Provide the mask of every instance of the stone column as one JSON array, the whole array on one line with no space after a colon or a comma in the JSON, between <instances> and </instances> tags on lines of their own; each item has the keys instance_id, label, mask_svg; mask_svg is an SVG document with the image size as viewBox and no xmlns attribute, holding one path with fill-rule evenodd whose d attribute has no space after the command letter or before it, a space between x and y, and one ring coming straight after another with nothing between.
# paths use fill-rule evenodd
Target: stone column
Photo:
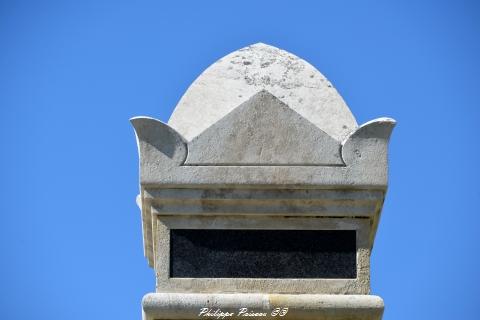
<instances>
[{"instance_id":1,"label":"stone column","mask_svg":"<svg viewBox=\"0 0 480 320\"><path fill-rule=\"evenodd\" d=\"M147 294L143 300L143 319L258 318L324 319L381 319L384 305L380 297L370 295L370 255L387 187L387 146L395 121L389 118L380 118L358 126L350 110L330 82L309 63L283 50L260 43L236 51L215 62L194 81L179 102L167 124L148 117L131 118L137 137L140 160L140 192L138 200L142 215L145 256L156 274L156 292Z\"/></svg>"}]
</instances>

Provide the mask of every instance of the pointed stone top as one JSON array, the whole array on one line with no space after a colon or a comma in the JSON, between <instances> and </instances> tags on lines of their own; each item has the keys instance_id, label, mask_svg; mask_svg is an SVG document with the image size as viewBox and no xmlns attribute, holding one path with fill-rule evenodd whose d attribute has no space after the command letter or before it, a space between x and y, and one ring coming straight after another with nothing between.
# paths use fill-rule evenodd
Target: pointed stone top
<instances>
[{"instance_id":1,"label":"pointed stone top","mask_svg":"<svg viewBox=\"0 0 480 320\"><path fill-rule=\"evenodd\" d=\"M204 71L190 86L177 105L168 123L173 128L179 132L186 140L190 141L243 103L262 90L267 91L336 140L340 141L357 128L357 124L347 105L332 85L320 72L307 62L292 54L278 48L261 43L253 45L240 49L220 59Z\"/></svg>"}]
</instances>

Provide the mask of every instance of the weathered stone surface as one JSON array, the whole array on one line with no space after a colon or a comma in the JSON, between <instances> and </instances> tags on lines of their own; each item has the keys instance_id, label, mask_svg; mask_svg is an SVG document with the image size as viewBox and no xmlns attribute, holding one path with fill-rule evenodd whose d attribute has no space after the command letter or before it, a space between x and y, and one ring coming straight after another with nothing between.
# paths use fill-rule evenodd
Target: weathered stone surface
<instances>
[{"instance_id":1,"label":"weathered stone surface","mask_svg":"<svg viewBox=\"0 0 480 320\"><path fill-rule=\"evenodd\" d=\"M212 216L216 215L231 216L237 215L260 216L264 215L277 216L302 216L355 217L372 218L378 213L377 208L383 200L384 193L380 191L371 192L358 190L346 192L341 192L333 190L285 189L276 190L270 189L196 189L192 188L186 189L145 189L144 198L150 200L150 204L156 215L179 215L198 216L207 215ZM360 199L361 195L368 198Z\"/></svg>"},{"instance_id":2,"label":"weathered stone surface","mask_svg":"<svg viewBox=\"0 0 480 320\"><path fill-rule=\"evenodd\" d=\"M237 54L252 63L240 64L219 62L207 70L191 87L177 107L168 125L154 119L139 117L132 119L138 137L140 153L140 180L142 184L164 186L180 185L201 186L209 185L254 186L282 185L292 189L301 186L311 188L358 188L387 189L387 150L390 133L395 123L393 119L383 118L368 123L358 128L350 112L336 91L321 81L313 86L311 82L320 77L306 62L283 51L263 44L258 44L228 55L235 61ZM256 77L265 72L277 80L267 85L261 81L245 82L244 78L231 77L230 72L246 72L247 77ZM226 96L238 89L243 92L241 100L228 100ZM293 97L302 93L303 100L311 102L300 104ZM323 99L323 95L332 95L334 102ZM222 74L232 81L223 82ZM198 103L194 109L194 97Z\"/></svg>"},{"instance_id":3,"label":"weathered stone surface","mask_svg":"<svg viewBox=\"0 0 480 320\"><path fill-rule=\"evenodd\" d=\"M156 218L153 223L155 227L155 239L153 247L155 251L155 260L154 264L157 275L157 292L224 293L283 293L294 294L314 293L319 294L370 294L370 235L371 227L369 219L316 217L288 215L280 216L258 215L254 216L202 215L197 216L157 215L153 213ZM201 278L192 277L180 278L171 277L170 273L171 263L170 258L171 238L170 231L177 229L194 229L203 230L207 229L222 230L348 230L356 231L356 261L357 271L356 278L339 278L335 279L321 278Z\"/></svg>"},{"instance_id":4,"label":"weathered stone surface","mask_svg":"<svg viewBox=\"0 0 480 320\"><path fill-rule=\"evenodd\" d=\"M265 310L273 306L288 306L291 310L289 319L380 319L383 311L383 300L370 295L370 255L387 187L388 143L395 121L389 118L376 119L358 127L346 104L329 82L313 67L301 59L282 50L262 44L256 44L227 55L209 68L192 84L177 106L168 124L148 117L138 117L131 120L136 132L140 157L140 195L137 202L142 212L145 254L151 266L155 268L157 293L147 295L143 303L145 319L197 319L200 308L212 306L232 307L245 306ZM346 254L333 251L333 256L321 256L320 273L313 272L316 251L303 249L309 242L296 246L275 237L274 232L286 234L290 232L329 233L333 230L355 234L355 243ZM248 236L254 232L276 242L267 250L260 245L262 240ZM205 234L201 237L192 237L192 247L174 237L186 229L183 240L194 234ZM334 239L321 238L315 248L330 248ZM232 261L247 257L253 261L238 264L235 270ZM292 265L295 270L289 270L288 259L298 259ZM258 253L266 253L267 262L262 262ZM299 239L292 236L290 240L299 244Z\"/></svg>"},{"instance_id":5,"label":"weathered stone surface","mask_svg":"<svg viewBox=\"0 0 480 320\"><path fill-rule=\"evenodd\" d=\"M344 140L340 148L341 160L334 151L334 143L314 129L311 135L318 139L307 139L298 147L284 148L283 143L294 145L293 141L287 142L283 140L267 140L273 144L264 146L264 150L269 150L263 157L251 151L259 149L261 139L250 144L242 140L237 140L235 145L242 148L230 150L224 139L228 142L228 137L217 136L223 130L212 128L213 134L206 132L206 137L187 143L183 137L171 128L157 120L145 117L138 117L131 120L136 130L140 154L140 182L148 186L153 184L166 186L177 185L240 185L245 186L266 185L281 185L292 188L297 186L326 188L353 187L357 188L386 189L387 183L387 159L389 136L396 122L391 118L382 118L368 122L360 127ZM197 161L195 167L184 162L187 158ZM317 146L321 152L314 149L318 142L325 142L323 146ZM257 128L257 135L262 133L264 129ZM304 154L311 155L310 164ZM226 164L225 160L240 162ZM332 165L320 163L336 161ZM285 164L287 160L292 161L292 165ZM208 141L212 142L210 146L205 145ZM254 163L253 160L265 162ZM301 164L302 159L308 162ZM308 145L309 140L314 146ZM155 133L152 139L149 135ZM187 149L192 143L192 149ZM282 151L274 154L275 150ZM228 135L229 131L223 131Z\"/></svg>"},{"instance_id":6,"label":"weathered stone surface","mask_svg":"<svg viewBox=\"0 0 480 320\"><path fill-rule=\"evenodd\" d=\"M208 165L283 165L287 166L304 165L344 165L340 153L340 143L331 137L293 110L267 91L262 90L214 124L188 143L188 154L185 165Z\"/></svg>"},{"instance_id":7,"label":"weathered stone surface","mask_svg":"<svg viewBox=\"0 0 480 320\"><path fill-rule=\"evenodd\" d=\"M145 295L142 302L144 315L144 320L167 319L197 319L204 318L199 315L204 307L210 309L212 314L216 311L233 313L232 317L228 317L224 319L241 319L246 317L239 315L239 308L247 308L249 312L265 313L269 316L255 317L255 319L272 319L271 313L277 308L289 308L283 318L290 319L317 320L381 320L384 308L383 300L379 296L365 295L328 295L306 294L297 295L279 294L203 294L181 293L152 293ZM203 317L208 320L213 317Z\"/></svg>"},{"instance_id":8,"label":"weathered stone surface","mask_svg":"<svg viewBox=\"0 0 480 320\"><path fill-rule=\"evenodd\" d=\"M130 120L135 129L140 158L140 166L143 168L154 169L157 164L168 167L176 165L177 166L183 164L187 155L187 147L183 138L172 128L158 120L147 117L135 117Z\"/></svg>"},{"instance_id":9,"label":"weathered stone surface","mask_svg":"<svg viewBox=\"0 0 480 320\"><path fill-rule=\"evenodd\" d=\"M292 54L280 49L261 43L257 43L234 52L222 58L208 68L194 81L181 99L167 124L179 132L188 142L247 100L262 90L267 90L291 108L339 142L357 127L357 123L344 101L329 81L315 68L307 62Z\"/></svg>"},{"instance_id":10,"label":"weathered stone surface","mask_svg":"<svg viewBox=\"0 0 480 320\"><path fill-rule=\"evenodd\" d=\"M342 155L343 159L347 165L374 166L369 169L371 170L375 170L375 168L387 168L388 164L387 161L388 145L391 133L396 123L392 118L379 118L365 123L352 133L342 144Z\"/></svg>"}]
</instances>

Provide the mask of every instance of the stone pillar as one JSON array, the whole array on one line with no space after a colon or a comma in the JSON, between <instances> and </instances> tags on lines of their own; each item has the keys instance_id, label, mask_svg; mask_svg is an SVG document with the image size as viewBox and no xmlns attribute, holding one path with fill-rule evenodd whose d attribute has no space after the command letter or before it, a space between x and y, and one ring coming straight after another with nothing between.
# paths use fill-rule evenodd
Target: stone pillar
<instances>
[{"instance_id":1,"label":"stone pillar","mask_svg":"<svg viewBox=\"0 0 480 320\"><path fill-rule=\"evenodd\" d=\"M156 274L156 292L147 294L142 301L144 320L162 319L251 318L330 319L381 319L384 305L380 297L370 295L370 255L387 187L387 146L395 121L388 118L380 118L358 126L348 107L329 81L309 63L285 51L263 44L256 44L231 53L213 64L194 81L181 99L167 124L148 117L131 118L137 137L140 161L140 193L138 200L142 215L145 256Z\"/></svg>"}]
</instances>

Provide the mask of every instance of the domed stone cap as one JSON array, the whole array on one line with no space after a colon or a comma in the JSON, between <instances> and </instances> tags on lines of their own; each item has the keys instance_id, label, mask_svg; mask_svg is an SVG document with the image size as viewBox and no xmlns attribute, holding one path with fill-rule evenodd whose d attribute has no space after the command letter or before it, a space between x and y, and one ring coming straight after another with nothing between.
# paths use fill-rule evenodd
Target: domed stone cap
<instances>
[{"instance_id":1,"label":"domed stone cap","mask_svg":"<svg viewBox=\"0 0 480 320\"><path fill-rule=\"evenodd\" d=\"M266 91L334 139L340 142L357 128L357 123L345 102L328 80L316 69L307 62L292 54L285 51L262 43L258 43L238 50L217 61L203 72L190 86L177 105L167 125L178 131L188 142L194 138L238 107L260 92Z\"/></svg>"}]
</instances>

